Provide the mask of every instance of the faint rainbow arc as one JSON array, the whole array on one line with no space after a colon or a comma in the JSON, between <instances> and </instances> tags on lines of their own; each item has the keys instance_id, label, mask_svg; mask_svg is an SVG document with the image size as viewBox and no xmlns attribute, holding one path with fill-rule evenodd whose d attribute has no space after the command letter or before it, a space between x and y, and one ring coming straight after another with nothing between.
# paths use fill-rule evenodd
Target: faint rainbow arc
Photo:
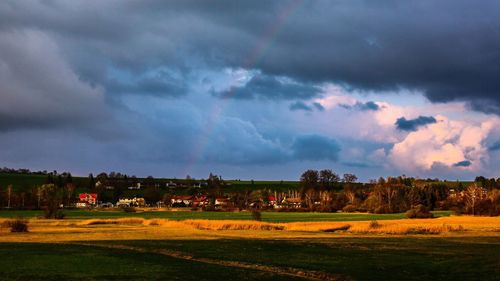
<instances>
[{"instance_id":1,"label":"faint rainbow arc","mask_svg":"<svg viewBox=\"0 0 500 281\"><path fill-rule=\"evenodd\" d=\"M215 130L216 126L220 119L223 113L230 103L232 98L235 94L237 82L233 80L230 84L229 91L221 101L221 103L215 105L211 113L205 130L204 130L199 139L198 145L194 147L188 161L184 174L187 174L192 171L193 167L199 162L205 151ZM288 18L294 13L295 13L303 0L294 0L281 11L276 19L259 40L252 52L241 68L246 69L250 69L260 61L264 55L267 49L271 46L272 42L276 37L285 24Z\"/></svg>"}]
</instances>

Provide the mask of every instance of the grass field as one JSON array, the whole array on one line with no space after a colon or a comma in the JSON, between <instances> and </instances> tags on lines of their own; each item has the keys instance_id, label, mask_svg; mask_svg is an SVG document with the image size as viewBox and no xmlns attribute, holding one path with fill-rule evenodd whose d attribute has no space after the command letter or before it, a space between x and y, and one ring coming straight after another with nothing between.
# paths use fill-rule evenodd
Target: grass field
<instances>
[{"instance_id":1,"label":"grass field","mask_svg":"<svg viewBox=\"0 0 500 281\"><path fill-rule=\"evenodd\" d=\"M88 217L76 217L60 220L29 219L29 233L10 233L5 228L0 230L0 280L498 280L500 265L500 218L457 216L448 216L435 219L412 220L399 218L380 220L375 228L370 221L313 221L293 222L274 223L243 220L175 220L129 217L118 218ZM436 229L440 231L407 232L408 229ZM331 232L326 229L336 229L347 224L350 229ZM283 216L297 216L299 213L268 213ZM350 214L329 214L347 220Z\"/></svg>"},{"instance_id":2,"label":"grass field","mask_svg":"<svg viewBox=\"0 0 500 281\"><path fill-rule=\"evenodd\" d=\"M0 254L3 258L0 264L1 280L305 280L309 279L314 280L315 274L321 279L342 280L497 280L500 276L500 246L498 238L484 237L463 239L443 238L360 238L356 237L314 240L241 240L227 239L211 240L115 241L102 241L89 245L72 244L0 243Z\"/></svg>"},{"instance_id":3,"label":"grass field","mask_svg":"<svg viewBox=\"0 0 500 281\"><path fill-rule=\"evenodd\" d=\"M3 259L0 263L0 280L7 280L237 280L301 280L290 276L285 276L256 270L236 268L179 259L158 254L117 249L101 248L93 246L28 243L23 244L15 243L0 243L0 255Z\"/></svg>"},{"instance_id":4,"label":"grass field","mask_svg":"<svg viewBox=\"0 0 500 281\"><path fill-rule=\"evenodd\" d=\"M324 239L315 241L307 240L288 241L284 240L230 240L202 241L198 240L148 241L133 241L119 242L119 244L143 248L153 252L159 249L168 249L178 251L187 252L195 258L204 258L228 260L281 267L291 267L306 270L325 272L335 276L350 278L357 280L498 280L500 276L500 243L499 239L488 237L462 239L444 238L353 238ZM102 242L114 244L118 242Z\"/></svg>"},{"instance_id":5,"label":"grass field","mask_svg":"<svg viewBox=\"0 0 500 281\"><path fill-rule=\"evenodd\" d=\"M250 212L211 212L171 211L154 211L148 212L126 213L122 211L98 211L76 210L67 210L64 211L68 218L80 219L91 218L110 218L127 217L160 218L174 220L199 219L220 220L250 220L252 217ZM346 213L307 213L299 212L295 213L275 212L262 212L262 220L268 222L292 222L327 221L354 221L377 220L388 220L405 218L405 213L389 214ZM2 210L0 213L0 218L6 218L23 217L30 218L40 216L44 213L41 211L16 211ZM433 213L438 217L451 215L451 211L437 211Z\"/></svg>"}]
</instances>

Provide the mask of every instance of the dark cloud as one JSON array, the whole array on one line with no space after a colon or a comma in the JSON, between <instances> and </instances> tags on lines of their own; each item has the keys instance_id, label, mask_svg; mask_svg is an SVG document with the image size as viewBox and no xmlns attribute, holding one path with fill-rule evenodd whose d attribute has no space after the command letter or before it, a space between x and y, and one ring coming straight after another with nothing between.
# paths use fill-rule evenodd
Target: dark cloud
<instances>
[{"instance_id":1,"label":"dark cloud","mask_svg":"<svg viewBox=\"0 0 500 281\"><path fill-rule=\"evenodd\" d=\"M288 152L278 143L264 137L255 127L251 122L245 121L238 118L222 118L218 123L212 134L208 140L202 156L202 160L208 163L242 165L242 164L251 165L257 165L265 163L269 165L277 164L289 159Z\"/></svg>"},{"instance_id":2,"label":"dark cloud","mask_svg":"<svg viewBox=\"0 0 500 281\"><path fill-rule=\"evenodd\" d=\"M369 111L376 111L380 109L380 106L374 102L373 101L369 101L365 103L361 102L357 102L353 105L341 104L338 105L343 108L352 110Z\"/></svg>"},{"instance_id":3,"label":"dark cloud","mask_svg":"<svg viewBox=\"0 0 500 281\"><path fill-rule=\"evenodd\" d=\"M295 111L299 110L308 111L312 111L312 108L304 103L305 102L298 101L293 103L292 103L289 108L290 110Z\"/></svg>"},{"instance_id":4,"label":"dark cloud","mask_svg":"<svg viewBox=\"0 0 500 281\"><path fill-rule=\"evenodd\" d=\"M293 153L293 157L298 160L304 161L308 160L315 161L323 160L338 161L339 153L341 149L339 144L334 140L323 136L317 135L308 135L302 136L296 138L292 146Z\"/></svg>"},{"instance_id":5,"label":"dark cloud","mask_svg":"<svg viewBox=\"0 0 500 281\"><path fill-rule=\"evenodd\" d=\"M372 168L373 166L373 165L369 163L359 162L342 162L342 164L348 167L361 168Z\"/></svg>"},{"instance_id":6,"label":"dark cloud","mask_svg":"<svg viewBox=\"0 0 500 281\"><path fill-rule=\"evenodd\" d=\"M325 109L320 103L316 102L314 102L313 105L318 111L324 111Z\"/></svg>"},{"instance_id":7,"label":"dark cloud","mask_svg":"<svg viewBox=\"0 0 500 281\"><path fill-rule=\"evenodd\" d=\"M257 74L250 79L245 85L235 87L219 92L214 92L215 95L224 98L248 99L259 98L275 100L276 99L306 99L304 100L310 99L319 95L320 91L318 87L306 84L299 83L291 80L274 76L270 76L261 74Z\"/></svg>"},{"instance_id":8,"label":"dark cloud","mask_svg":"<svg viewBox=\"0 0 500 281\"><path fill-rule=\"evenodd\" d=\"M80 80L78 76L64 60L57 45L49 36L37 31L11 32L0 32L0 131L9 131L23 129L61 129L84 130L86 134L100 137L104 127L112 118L104 102L104 95L101 89L94 87Z\"/></svg>"},{"instance_id":9,"label":"dark cloud","mask_svg":"<svg viewBox=\"0 0 500 281\"><path fill-rule=\"evenodd\" d=\"M498 141L494 143L490 146L488 148L489 151L495 151L500 150L500 141Z\"/></svg>"},{"instance_id":10,"label":"dark cloud","mask_svg":"<svg viewBox=\"0 0 500 281\"><path fill-rule=\"evenodd\" d=\"M339 83L350 89L375 91L406 89L423 91L432 102L467 101L473 109L496 114L500 114L500 52L500 37L497 32L500 28L500 1L487 1L480 4L465 0L418 1L402 5L398 1L388 0L375 3L360 0L350 1L267 1L263 2L231 1L183 1L82 1L71 5L64 1L41 1L37 2L3 1L0 5L0 26L4 29L35 29L56 34L69 59L82 78L104 85L106 65L110 63L116 66L140 72L159 65L174 65L184 67L197 61L212 66L257 69L270 76L288 76L298 81L331 82ZM235 98L252 98L255 91L269 98L306 98L311 96L311 90L289 89L269 78L255 82L254 89L236 89Z\"/></svg>"},{"instance_id":11,"label":"dark cloud","mask_svg":"<svg viewBox=\"0 0 500 281\"><path fill-rule=\"evenodd\" d=\"M141 94L152 95L162 97L178 97L187 94L189 88L183 80L175 78L163 71L160 71L153 76L143 77L129 81L131 80L117 79L110 79L107 83L107 90L112 93L125 94Z\"/></svg>"},{"instance_id":12,"label":"dark cloud","mask_svg":"<svg viewBox=\"0 0 500 281\"><path fill-rule=\"evenodd\" d=\"M458 162L453 165L455 167L467 167L471 165L473 163L469 162L471 161L466 160Z\"/></svg>"},{"instance_id":13,"label":"dark cloud","mask_svg":"<svg viewBox=\"0 0 500 281\"><path fill-rule=\"evenodd\" d=\"M418 118L412 119L407 119L404 117L398 118L395 124L397 128L398 129L404 131L416 131L420 126L424 126L430 124L436 123L437 121L434 117L430 116L419 116Z\"/></svg>"}]
</instances>

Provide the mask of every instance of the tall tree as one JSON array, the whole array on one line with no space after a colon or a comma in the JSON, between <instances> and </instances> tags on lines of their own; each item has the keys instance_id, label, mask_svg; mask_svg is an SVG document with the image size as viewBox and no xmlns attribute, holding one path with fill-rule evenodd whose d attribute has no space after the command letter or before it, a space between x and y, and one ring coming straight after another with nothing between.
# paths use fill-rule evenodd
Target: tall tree
<instances>
[{"instance_id":1,"label":"tall tree","mask_svg":"<svg viewBox=\"0 0 500 281\"><path fill-rule=\"evenodd\" d=\"M343 177L342 181L345 183L355 183L358 179L356 175L348 173L347 173L343 175Z\"/></svg>"},{"instance_id":2,"label":"tall tree","mask_svg":"<svg viewBox=\"0 0 500 281\"><path fill-rule=\"evenodd\" d=\"M337 183L340 179L340 178L338 174L329 169L324 169L319 172L319 179L321 186L323 189L330 190L336 182Z\"/></svg>"},{"instance_id":3,"label":"tall tree","mask_svg":"<svg viewBox=\"0 0 500 281\"><path fill-rule=\"evenodd\" d=\"M12 189L13 189L12 184L9 184L7 188L8 204L8 206L6 207L10 208L11 203Z\"/></svg>"}]
</instances>

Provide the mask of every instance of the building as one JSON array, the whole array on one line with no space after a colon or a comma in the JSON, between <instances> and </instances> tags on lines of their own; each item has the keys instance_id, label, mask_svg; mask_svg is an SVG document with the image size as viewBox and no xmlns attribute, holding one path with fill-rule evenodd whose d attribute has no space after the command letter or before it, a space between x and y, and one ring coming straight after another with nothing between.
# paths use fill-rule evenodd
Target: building
<instances>
[{"instance_id":1,"label":"building","mask_svg":"<svg viewBox=\"0 0 500 281\"><path fill-rule=\"evenodd\" d=\"M145 205L145 199L143 198L139 198L135 197L133 198L120 198L118 202L117 201L116 206L137 207L144 207Z\"/></svg>"},{"instance_id":2,"label":"building","mask_svg":"<svg viewBox=\"0 0 500 281\"><path fill-rule=\"evenodd\" d=\"M192 196L186 196L180 195L182 196L173 196L171 199L171 205L175 207L178 206L192 206L194 197Z\"/></svg>"},{"instance_id":3,"label":"building","mask_svg":"<svg viewBox=\"0 0 500 281\"><path fill-rule=\"evenodd\" d=\"M82 207L92 206L96 204L97 202L97 194L95 193L82 193L80 194L79 195L79 202L77 203L83 203L81 204L77 204L77 208L78 206Z\"/></svg>"}]
</instances>

